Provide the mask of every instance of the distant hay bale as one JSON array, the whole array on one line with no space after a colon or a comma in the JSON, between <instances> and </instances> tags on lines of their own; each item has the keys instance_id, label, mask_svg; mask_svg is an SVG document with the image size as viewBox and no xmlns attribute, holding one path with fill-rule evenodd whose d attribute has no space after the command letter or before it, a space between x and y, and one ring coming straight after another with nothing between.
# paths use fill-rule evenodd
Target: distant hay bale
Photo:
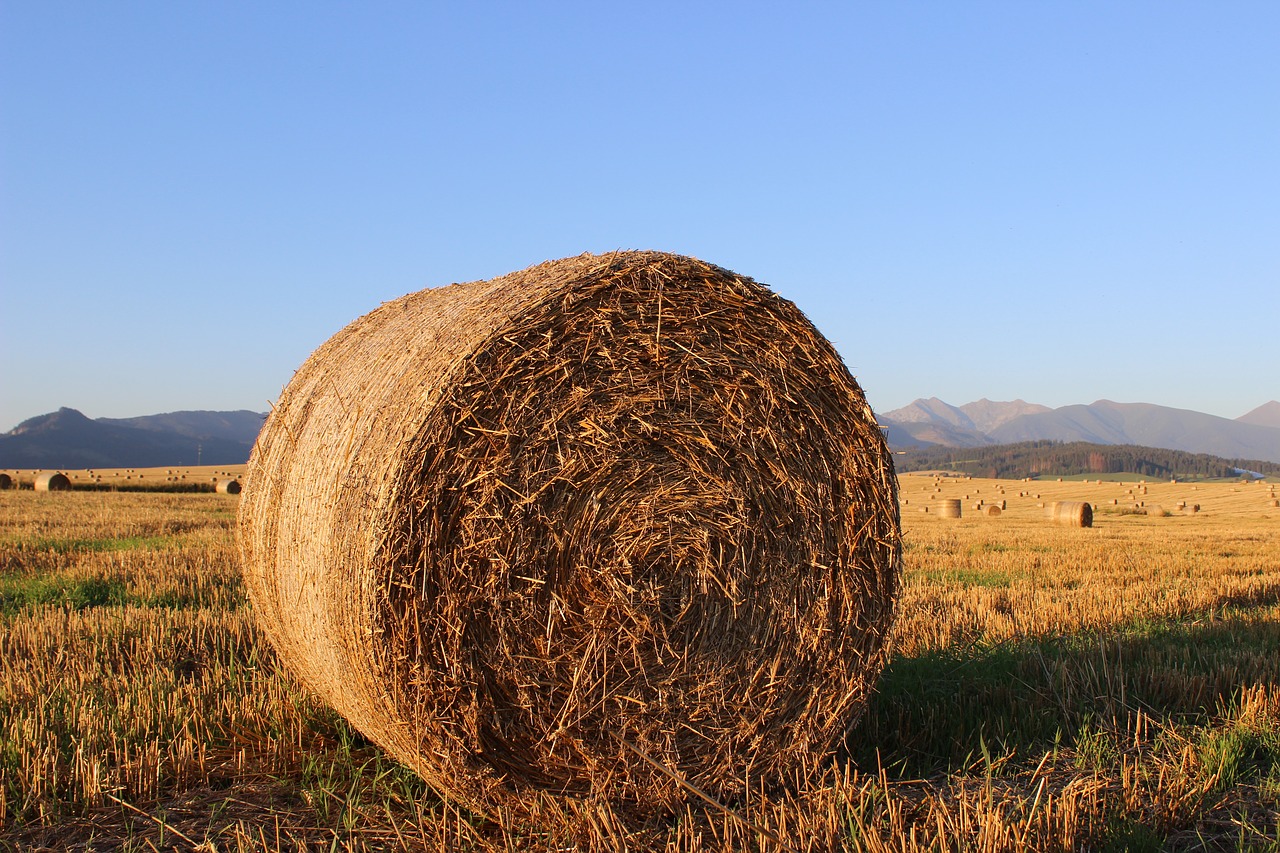
<instances>
[{"instance_id":1,"label":"distant hay bale","mask_svg":"<svg viewBox=\"0 0 1280 853\"><path fill-rule=\"evenodd\" d=\"M1001 507L995 504L987 505L982 508L983 513L988 516L997 516L1001 515L1002 511Z\"/></svg>"},{"instance_id":2,"label":"distant hay bale","mask_svg":"<svg viewBox=\"0 0 1280 853\"><path fill-rule=\"evenodd\" d=\"M959 499L942 499L937 502L937 513L939 517L946 518L962 518L962 501Z\"/></svg>"},{"instance_id":3,"label":"distant hay bale","mask_svg":"<svg viewBox=\"0 0 1280 853\"><path fill-rule=\"evenodd\" d=\"M1093 515L1092 507L1088 502L1074 501L1056 501L1051 504L1051 517L1054 522L1061 525L1087 528L1092 527Z\"/></svg>"},{"instance_id":4,"label":"distant hay bale","mask_svg":"<svg viewBox=\"0 0 1280 853\"><path fill-rule=\"evenodd\" d=\"M493 280L429 289L385 304L333 336L297 371L260 432L245 477L238 522L246 584L262 629L294 672L365 734L452 799L491 816L529 816L546 793L607 801L622 814L645 815L680 807L689 796L673 775L722 802L793 778L837 749L882 668L901 567L902 547L893 459L860 388L834 350L795 306L747 278L691 258L627 251L551 262Z\"/></svg>"},{"instance_id":5,"label":"distant hay bale","mask_svg":"<svg viewBox=\"0 0 1280 853\"><path fill-rule=\"evenodd\" d=\"M1269 502L1271 507L1280 507L1280 499L1273 499ZM7 488L7 486L0 486L0 487Z\"/></svg>"},{"instance_id":6,"label":"distant hay bale","mask_svg":"<svg viewBox=\"0 0 1280 853\"><path fill-rule=\"evenodd\" d=\"M217 482L215 489L217 493L235 495L241 494L241 484L237 479L231 478L229 479L222 479Z\"/></svg>"},{"instance_id":7,"label":"distant hay bale","mask_svg":"<svg viewBox=\"0 0 1280 853\"><path fill-rule=\"evenodd\" d=\"M8 473L0 472L0 490L6 490L12 488L14 484L14 480Z\"/></svg>"},{"instance_id":8,"label":"distant hay bale","mask_svg":"<svg viewBox=\"0 0 1280 853\"><path fill-rule=\"evenodd\" d=\"M37 491L63 491L71 489L71 483L69 478L65 474L54 472L40 473L35 479L33 488Z\"/></svg>"}]
</instances>

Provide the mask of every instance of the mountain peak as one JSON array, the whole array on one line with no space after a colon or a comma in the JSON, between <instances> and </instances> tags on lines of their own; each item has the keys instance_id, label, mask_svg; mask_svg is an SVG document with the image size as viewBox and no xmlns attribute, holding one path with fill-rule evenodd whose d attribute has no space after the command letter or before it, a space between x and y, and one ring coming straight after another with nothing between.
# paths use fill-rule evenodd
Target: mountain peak
<instances>
[{"instance_id":1,"label":"mountain peak","mask_svg":"<svg viewBox=\"0 0 1280 853\"><path fill-rule=\"evenodd\" d=\"M90 419L78 410L67 407L61 407L57 411L33 417L23 421L10 431L9 435L19 435L47 430L71 427L75 428L91 423Z\"/></svg>"},{"instance_id":2,"label":"mountain peak","mask_svg":"<svg viewBox=\"0 0 1280 853\"><path fill-rule=\"evenodd\" d=\"M1238 422L1276 428L1280 428L1280 401L1271 400L1235 419Z\"/></svg>"},{"instance_id":3,"label":"mountain peak","mask_svg":"<svg viewBox=\"0 0 1280 853\"><path fill-rule=\"evenodd\" d=\"M969 418L974 428L983 433L987 433L1016 418L1025 415L1051 411L1049 407L1038 404L1032 404L1020 399L1008 402L994 401L983 398L977 401L959 407Z\"/></svg>"},{"instance_id":4,"label":"mountain peak","mask_svg":"<svg viewBox=\"0 0 1280 853\"><path fill-rule=\"evenodd\" d=\"M884 418L900 423L925 422L935 422L940 421L966 429L971 429L973 425L968 416L960 409L944 402L935 396L927 399L920 398L904 407L885 413Z\"/></svg>"}]
</instances>

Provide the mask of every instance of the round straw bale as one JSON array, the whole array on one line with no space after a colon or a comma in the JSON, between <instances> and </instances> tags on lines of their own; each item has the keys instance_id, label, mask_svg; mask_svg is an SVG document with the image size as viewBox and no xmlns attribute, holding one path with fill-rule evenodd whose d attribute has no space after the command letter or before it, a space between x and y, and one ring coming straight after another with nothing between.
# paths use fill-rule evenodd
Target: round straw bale
<instances>
[{"instance_id":1,"label":"round straw bale","mask_svg":"<svg viewBox=\"0 0 1280 853\"><path fill-rule=\"evenodd\" d=\"M1146 514L1150 516L1155 516L1159 517L1165 515L1165 511L1161 504L1154 503L1146 506Z\"/></svg>"},{"instance_id":2,"label":"round straw bale","mask_svg":"<svg viewBox=\"0 0 1280 853\"><path fill-rule=\"evenodd\" d=\"M6 490L12 488L14 484L12 476L4 472L0 472L0 490Z\"/></svg>"},{"instance_id":3,"label":"round straw bale","mask_svg":"<svg viewBox=\"0 0 1280 853\"><path fill-rule=\"evenodd\" d=\"M236 479L230 478L228 479L222 479L218 481L215 488L217 493L236 495L241 493L241 483Z\"/></svg>"},{"instance_id":4,"label":"round straw bale","mask_svg":"<svg viewBox=\"0 0 1280 853\"><path fill-rule=\"evenodd\" d=\"M1051 516L1054 522L1067 526L1084 527L1092 527L1093 513L1091 505L1087 502L1075 501L1056 501L1051 504Z\"/></svg>"},{"instance_id":5,"label":"round straw bale","mask_svg":"<svg viewBox=\"0 0 1280 853\"><path fill-rule=\"evenodd\" d=\"M959 499L942 499L937 502L937 513L939 517L946 518L962 518L962 501Z\"/></svg>"},{"instance_id":6,"label":"round straw bale","mask_svg":"<svg viewBox=\"0 0 1280 853\"><path fill-rule=\"evenodd\" d=\"M982 509L983 513L988 516L998 516L1003 512L1000 506L996 504L991 504L983 506Z\"/></svg>"},{"instance_id":7,"label":"round straw bale","mask_svg":"<svg viewBox=\"0 0 1280 853\"><path fill-rule=\"evenodd\" d=\"M449 796L489 815L531 815L545 794L606 799L624 814L644 815L680 807L690 786L722 801L798 774L838 746L882 667L901 567L901 537L893 459L862 392L836 352L794 305L749 279L697 260L650 251L557 260L492 280L425 290L385 304L333 336L297 371L261 430L247 470L239 515L239 539L248 590L262 628L292 670L368 736Z\"/></svg>"},{"instance_id":8,"label":"round straw bale","mask_svg":"<svg viewBox=\"0 0 1280 853\"><path fill-rule=\"evenodd\" d=\"M69 478L65 474L54 472L40 473L35 479L34 488L37 491L62 491L71 489L71 483Z\"/></svg>"}]
</instances>

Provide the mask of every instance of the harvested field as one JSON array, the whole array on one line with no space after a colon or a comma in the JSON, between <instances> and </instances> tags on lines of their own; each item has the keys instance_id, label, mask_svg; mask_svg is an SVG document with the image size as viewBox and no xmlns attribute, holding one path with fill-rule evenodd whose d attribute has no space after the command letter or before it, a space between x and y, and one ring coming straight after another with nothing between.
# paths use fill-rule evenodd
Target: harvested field
<instances>
[{"instance_id":1,"label":"harvested field","mask_svg":"<svg viewBox=\"0 0 1280 853\"><path fill-rule=\"evenodd\" d=\"M59 472L52 472L39 469L10 469L0 472L0 477L9 477L9 485L3 488L31 489L41 477L54 473L62 473L68 478L70 491L135 491L168 492L216 491L218 483L225 480L242 480L246 465L221 466L194 466L178 468L122 468L66 470Z\"/></svg>"},{"instance_id":2,"label":"harvested field","mask_svg":"<svg viewBox=\"0 0 1280 853\"><path fill-rule=\"evenodd\" d=\"M800 789L728 801L737 818L701 802L639 827L621 825L609 811L569 805L510 831L443 800L290 677L257 629L245 596L232 539L237 497L213 494L0 492L0 762L0 849L191 849L206 841L220 850L561 850L782 851L885 850L1274 849L1280 794L1280 515L1263 487L1235 484L1149 484L1149 495L1167 506L1201 504L1201 513L1154 519L1109 504L1120 484L1037 483L1046 499L1086 500L1098 507L1093 528L1058 527L1012 488L1001 516L938 520L932 513L904 513L904 583L890 660L842 758ZM996 481L947 482L943 492L988 494ZM903 494L920 493L928 479L901 477Z\"/></svg>"}]
</instances>

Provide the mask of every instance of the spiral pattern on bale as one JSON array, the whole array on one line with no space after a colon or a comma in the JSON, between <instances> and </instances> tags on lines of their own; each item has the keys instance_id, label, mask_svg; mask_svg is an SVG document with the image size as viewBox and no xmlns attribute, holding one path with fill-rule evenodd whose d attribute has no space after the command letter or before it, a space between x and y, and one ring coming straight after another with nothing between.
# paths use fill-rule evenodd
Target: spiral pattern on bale
<instances>
[{"instance_id":1,"label":"spiral pattern on bale","mask_svg":"<svg viewBox=\"0 0 1280 853\"><path fill-rule=\"evenodd\" d=\"M752 280L695 259L653 252L621 252L553 261L496 279L425 290L385 304L332 337L298 370L263 427L245 477L238 530L246 578L258 621L292 671L362 731L448 796L487 813L530 804L545 794L600 798L636 814L676 808L692 788L723 801L786 779L831 752L860 713L882 664L902 562L896 486L890 453L862 392L834 349L795 306Z\"/></svg>"}]
</instances>

